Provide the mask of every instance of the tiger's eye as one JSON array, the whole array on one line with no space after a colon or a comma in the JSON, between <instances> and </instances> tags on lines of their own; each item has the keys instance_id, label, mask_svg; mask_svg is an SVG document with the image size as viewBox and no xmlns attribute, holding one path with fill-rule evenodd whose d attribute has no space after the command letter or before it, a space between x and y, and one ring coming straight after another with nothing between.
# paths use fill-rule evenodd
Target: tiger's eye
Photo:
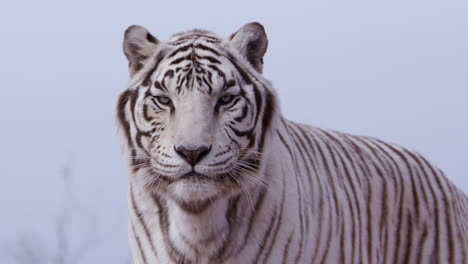
<instances>
[{"instance_id":1,"label":"tiger's eye","mask_svg":"<svg viewBox=\"0 0 468 264\"><path fill-rule=\"evenodd\" d=\"M222 104L227 104L233 100L234 99L234 95L225 95L221 97L220 96L219 103Z\"/></svg>"},{"instance_id":2,"label":"tiger's eye","mask_svg":"<svg viewBox=\"0 0 468 264\"><path fill-rule=\"evenodd\" d=\"M162 104L164 105L168 105L171 104L171 99L169 97L165 96L156 96L157 101Z\"/></svg>"}]
</instances>

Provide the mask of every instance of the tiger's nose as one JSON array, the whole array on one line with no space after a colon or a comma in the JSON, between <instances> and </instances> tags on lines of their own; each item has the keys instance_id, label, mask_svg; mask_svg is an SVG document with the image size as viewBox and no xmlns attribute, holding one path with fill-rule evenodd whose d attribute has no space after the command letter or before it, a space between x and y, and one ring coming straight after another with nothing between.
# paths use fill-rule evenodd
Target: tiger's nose
<instances>
[{"instance_id":1,"label":"tiger's nose","mask_svg":"<svg viewBox=\"0 0 468 264\"><path fill-rule=\"evenodd\" d=\"M196 165L201 159L206 156L211 149L211 147L203 146L193 149L187 148L183 146L179 146L174 148L176 152L176 153L192 166Z\"/></svg>"}]
</instances>

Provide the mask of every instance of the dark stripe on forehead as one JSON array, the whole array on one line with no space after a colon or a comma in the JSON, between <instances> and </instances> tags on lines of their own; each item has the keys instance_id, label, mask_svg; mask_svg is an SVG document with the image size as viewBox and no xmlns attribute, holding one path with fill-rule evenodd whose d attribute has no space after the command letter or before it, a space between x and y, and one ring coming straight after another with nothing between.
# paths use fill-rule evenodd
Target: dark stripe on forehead
<instances>
[{"instance_id":1,"label":"dark stripe on forehead","mask_svg":"<svg viewBox=\"0 0 468 264\"><path fill-rule=\"evenodd\" d=\"M174 76L174 70L172 69L170 69L166 71L164 75L164 78L168 77L171 78Z\"/></svg>"},{"instance_id":2,"label":"dark stripe on forehead","mask_svg":"<svg viewBox=\"0 0 468 264\"><path fill-rule=\"evenodd\" d=\"M168 92L166 88L162 86L160 82L158 81L157 80L154 84L155 88L160 90L163 91Z\"/></svg>"},{"instance_id":3,"label":"dark stripe on forehead","mask_svg":"<svg viewBox=\"0 0 468 264\"><path fill-rule=\"evenodd\" d=\"M220 39L216 37L202 34L198 34L194 33L196 34L188 34L184 36L182 36L174 40L173 42L178 42L182 41L195 39L200 38L207 39L205 40L210 40L213 42L221 42L221 39Z\"/></svg>"},{"instance_id":4,"label":"dark stripe on forehead","mask_svg":"<svg viewBox=\"0 0 468 264\"><path fill-rule=\"evenodd\" d=\"M161 61L164 56L164 54L163 53L159 53L157 56L155 64L148 73L145 77L142 83L143 86L150 86L151 84L151 78L154 73L157 69Z\"/></svg>"},{"instance_id":5,"label":"dark stripe on forehead","mask_svg":"<svg viewBox=\"0 0 468 264\"><path fill-rule=\"evenodd\" d=\"M205 29L195 28L190 30L189 30L176 33L177 34L173 34L171 38L187 35L200 34L200 35L215 36L211 31Z\"/></svg>"},{"instance_id":6,"label":"dark stripe on forehead","mask_svg":"<svg viewBox=\"0 0 468 264\"><path fill-rule=\"evenodd\" d=\"M205 78L205 76L203 76L202 79L205 84L208 88L208 94L211 95L213 89L211 84L210 81Z\"/></svg>"},{"instance_id":7,"label":"dark stripe on forehead","mask_svg":"<svg viewBox=\"0 0 468 264\"><path fill-rule=\"evenodd\" d=\"M227 57L231 63L232 63L243 79L245 83L250 84L252 83L252 79L251 78L243 68L239 66L239 65L236 59L230 54L228 54L228 57Z\"/></svg>"},{"instance_id":8,"label":"dark stripe on forehead","mask_svg":"<svg viewBox=\"0 0 468 264\"><path fill-rule=\"evenodd\" d=\"M213 65L206 65L210 68L216 72L217 72L220 77L225 78L225 73L218 68L217 66Z\"/></svg>"},{"instance_id":9,"label":"dark stripe on forehead","mask_svg":"<svg viewBox=\"0 0 468 264\"><path fill-rule=\"evenodd\" d=\"M203 49L201 50L209 51L213 53L218 56L221 56L221 54L217 51L214 49L200 43L197 43L194 47L194 48Z\"/></svg>"},{"instance_id":10,"label":"dark stripe on forehead","mask_svg":"<svg viewBox=\"0 0 468 264\"><path fill-rule=\"evenodd\" d=\"M228 88L232 87L236 85L236 81L233 79L229 80L226 84L226 88Z\"/></svg>"},{"instance_id":11,"label":"dark stripe on forehead","mask_svg":"<svg viewBox=\"0 0 468 264\"><path fill-rule=\"evenodd\" d=\"M155 81L154 85L156 89L162 90L163 91L168 92L168 90L166 86L166 78L172 78L174 75L174 70L172 69L168 69L164 74L163 78L161 82L157 81Z\"/></svg>"},{"instance_id":12,"label":"dark stripe on forehead","mask_svg":"<svg viewBox=\"0 0 468 264\"><path fill-rule=\"evenodd\" d=\"M220 64L222 63L217 59L211 56L205 56L195 55L195 58L201 60L205 59L206 60L210 61L211 63Z\"/></svg>"},{"instance_id":13,"label":"dark stripe on forehead","mask_svg":"<svg viewBox=\"0 0 468 264\"><path fill-rule=\"evenodd\" d=\"M186 45L179 48L178 48L170 53L167 58L171 58L178 54L178 53L186 51L191 47L193 46L191 43L190 45Z\"/></svg>"},{"instance_id":14,"label":"dark stripe on forehead","mask_svg":"<svg viewBox=\"0 0 468 264\"><path fill-rule=\"evenodd\" d=\"M221 42L220 40L205 39L204 40L204 41L215 44L217 44Z\"/></svg>"},{"instance_id":15,"label":"dark stripe on forehead","mask_svg":"<svg viewBox=\"0 0 468 264\"><path fill-rule=\"evenodd\" d=\"M233 79L232 79L228 81L227 82L224 86L223 91L225 91L232 87L236 85L236 81Z\"/></svg>"},{"instance_id":16,"label":"dark stripe on forehead","mask_svg":"<svg viewBox=\"0 0 468 264\"><path fill-rule=\"evenodd\" d=\"M170 65L172 65L177 64L185 60L192 60L192 56L190 55L186 55L188 56L181 57L177 59L176 59L169 64Z\"/></svg>"}]
</instances>

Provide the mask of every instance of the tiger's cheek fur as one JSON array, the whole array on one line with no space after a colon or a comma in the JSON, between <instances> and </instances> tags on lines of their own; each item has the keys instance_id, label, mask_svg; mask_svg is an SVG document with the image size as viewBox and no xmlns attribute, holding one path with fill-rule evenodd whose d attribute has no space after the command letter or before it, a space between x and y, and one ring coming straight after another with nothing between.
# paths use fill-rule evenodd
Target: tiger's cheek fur
<instances>
[{"instance_id":1,"label":"tiger's cheek fur","mask_svg":"<svg viewBox=\"0 0 468 264\"><path fill-rule=\"evenodd\" d=\"M178 158L173 149L172 139L168 132L168 126L170 119L170 115L163 109L158 108L154 103L151 97L144 96L148 93L144 90L139 91L139 97L135 105L133 122L136 128L139 132L136 138L137 144L148 157L151 164L157 172L159 174L169 177L179 174L182 171L188 171L182 159ZM157 177L150 173L147 177L152 178Z\"/></svg>"}]
</instances>

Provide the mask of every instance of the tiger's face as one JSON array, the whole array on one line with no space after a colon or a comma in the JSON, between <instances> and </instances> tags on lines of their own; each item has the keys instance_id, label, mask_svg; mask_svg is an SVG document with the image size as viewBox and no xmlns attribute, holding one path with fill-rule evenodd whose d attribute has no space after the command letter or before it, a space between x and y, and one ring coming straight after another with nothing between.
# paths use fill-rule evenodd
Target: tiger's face
<instances>
[{"instance_id":1,"label":"tiger's face","mask_svg":"<svg viewBox=\"0 0 468 264\"><path fill-rule=\"evenodd\" d=\"M126 32L124 50L129 60L132 77L131 85L120 97L118 108L120 125L125 134L135 177L140 177L149 190L163 194L181 203L212 201L218 197L246 190L253 185L262 183L261 160L265 153L267 136L275 110L274 98L261 76L262 58L266 50L267 40L262 26L253 22L243 27L228 40L222 40L208 32L196 30L176 35L168 42L164 43L159 41L142 28L137 26L130 27Z\"/></svg>"}]
</instances>

